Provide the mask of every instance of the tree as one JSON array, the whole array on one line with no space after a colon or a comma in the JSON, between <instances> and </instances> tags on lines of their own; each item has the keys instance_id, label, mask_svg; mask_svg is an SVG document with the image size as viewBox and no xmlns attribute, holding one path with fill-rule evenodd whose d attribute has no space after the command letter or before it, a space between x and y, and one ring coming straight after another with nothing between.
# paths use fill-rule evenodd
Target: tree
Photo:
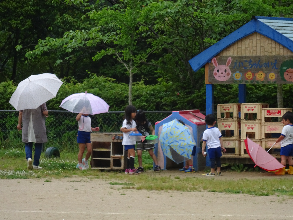
<instances>
[{"instance_id":1,"label":"tree","mask_svg":"<svg viewBox=\"0 0 293 220\"><path fill-rule=\"evenodd\" d=\"M44 39L49 36L52 37L57 37L62 36L65 30L78 28L80 23L79 21L80 17L84 14L87 9L83 7L77 7L76 5L68 4L61 0L45 1L38 0L34 1L30 1L16 0L12 1L4 0L0 2L0 56L0 72L1 80L7 80L20 81L33 73L40 73L40 72L53 70L54 63L58 58L57 54L46 54L49 55L28 64L25 55L28 51L33 50L38 43L38 39Z\"/></svg>"},{"instance_id":2,"label":"tree","mask_svg":"<svg viewBox=\"0 0 293 220\"><path fill-rule=\"evenodd\" d=\"M77 50L81 48L96 48L97 46L100 48L93 57L93 61L97 61L105 56L112 56L125 67L126 71L129 76L129 104L132 104L132 91L133 75L139 71L139 65L153 52L152 48L148 48L140 29L140 15L143 2L142 1L126 0L123 3L114 5L111 7L105 5L101 10L93 10L86 15L94 22L89 30L86 29L66 32L62 38L57 39L49 38L40 41L34 51L27 53L27 57L31 58L53 49L65 48L63 52L69 53L73 50ZM62 61L60 59L57 63Z\"/></svg>"}]
</instances>

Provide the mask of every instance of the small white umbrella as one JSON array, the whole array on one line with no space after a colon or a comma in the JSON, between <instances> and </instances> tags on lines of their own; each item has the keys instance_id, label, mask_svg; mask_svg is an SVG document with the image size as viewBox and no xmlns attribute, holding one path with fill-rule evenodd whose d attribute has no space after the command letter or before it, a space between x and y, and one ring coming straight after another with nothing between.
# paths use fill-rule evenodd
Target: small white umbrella
<instances>
[{"instance_id":1,"label":"small white umbrella","mask_svg":"<svg viewBox=\"0 0 293 220\"><path fill-rule=\"evenodd\" d=\"M63 82L57 78L56 74L46 73L36 75L32 75L26 79L20 82L14 93L13 93L9 102L16 110L32 109L36 109L42 104L51 99L55 97L59 89Z\"/></svg>"},{"instance_id":2,"label":"small white umbrella","mask_svg":"<svg viewBox=\"0 0 293 220\"><path fill-rule=\"evenodd\" d=\"M84 92L86 93L79 93L73 94L69 96L63 100L60 106L61 107L71 112L76 113L91 114L91 115L103 113L108 112L109 108L109 105L102 99L101 98L90 93Z\"/></svg>"}]
</instances>

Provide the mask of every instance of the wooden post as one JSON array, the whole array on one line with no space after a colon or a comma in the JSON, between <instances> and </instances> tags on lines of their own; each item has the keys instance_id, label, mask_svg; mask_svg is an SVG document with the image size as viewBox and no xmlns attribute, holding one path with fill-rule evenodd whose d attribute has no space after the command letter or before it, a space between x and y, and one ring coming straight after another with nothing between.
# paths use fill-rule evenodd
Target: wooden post
<instances>
[{"instance_id":1,"label":"wooden post","mask_svg":"<svg viewBox=\"0 0 293 220\"><path fill-rule=\"evenodd\" d=\"M210 84L208 81L208 74L209 68L209 64L208 62L205 66L205 74L206 92L206 115L215 113L214 112L213 110L214 108L214 99L213 84ZM211 166L210 159L209 160L209 156L207 153L206 160L206 166L209 167ZM207 147L206 150L207 152Z\"/></svg>"},{"instance_id":2,"label":"wooden post","mask_svg":"<svg viewBox=\"0 0 293 220\"><path fill-rule=\"evenodd\" d=\"M246 84L239 84L238 86L239 92L238 96L239 102L240 103L246 103Z\"/></svg>"}]
</instances>

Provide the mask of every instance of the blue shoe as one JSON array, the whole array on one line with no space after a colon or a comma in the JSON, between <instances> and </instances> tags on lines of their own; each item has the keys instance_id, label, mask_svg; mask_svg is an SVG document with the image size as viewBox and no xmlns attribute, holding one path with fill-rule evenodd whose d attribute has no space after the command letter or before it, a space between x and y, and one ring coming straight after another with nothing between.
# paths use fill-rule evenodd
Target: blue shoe
<instances>
[{"instance_id":1,"label":"blue shoe","mask_svg":"<svg viewBox=\"0 0 293 220\"><path fill-rule=\"evenodd\" d=\"M154 169L154 171L159 172L157 171L161 171L161 167L157 165L156 165Z\"/></svg>"},{"instance_id":2,"label":"blue shoe","mask_svg":"<svg viewBox=\"0 0 293 220\"><path fill-rule=\"evenodd\" d=\"M191 173L195 172L194 168L192 167L193 168L190 167L184 171L186 172L184 173Z\"/></svg>"},{"instance_id":3,"label":"blue shoe","mask_svg":"<svg viewBox=\"0 0 293 220\"><path fill-rule=\"evenodd\" d=\"M188 169L184 167L181 169L179 169L179 171L184 172Z\"/></svg>"}]
</instances>

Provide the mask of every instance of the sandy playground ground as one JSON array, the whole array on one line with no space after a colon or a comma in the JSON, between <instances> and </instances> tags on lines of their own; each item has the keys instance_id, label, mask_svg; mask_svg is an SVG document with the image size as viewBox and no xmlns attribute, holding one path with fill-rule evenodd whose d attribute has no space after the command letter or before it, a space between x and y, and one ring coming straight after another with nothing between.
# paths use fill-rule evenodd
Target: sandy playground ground
<instances>
[{"instance_id":1,"label":"sandy playground ground","mask_svg":"<svg viewBox=\"0 0 293 220\"><path fill-rule=\"evenodd\" d=\"M0 186L1 199L0 212L0 219L11 220L29 219L30 220L51 220L104 219L173 219L227 219L231 220L240 219L293 219L293 207L292 209L293 198L285 196L253 196L249 195L202 192L151 191L130 189L121 189L122 185L110 185L108 180L95 179L80 177L71 177L73 178L52 179L50 183L44 179L0 179ZM253 172L242 173L231 172L223 174L225 176L215 178L235 179L244 178L291 178L293 181L293 176L289 175L279 177L266 173L259 173ZM197 173L195 174L178 174L178 171L163 171L157 175L198 175L204 178L209 178ZM134 175L129 178L135 178Z\"/></svg>"}]
</instances>

